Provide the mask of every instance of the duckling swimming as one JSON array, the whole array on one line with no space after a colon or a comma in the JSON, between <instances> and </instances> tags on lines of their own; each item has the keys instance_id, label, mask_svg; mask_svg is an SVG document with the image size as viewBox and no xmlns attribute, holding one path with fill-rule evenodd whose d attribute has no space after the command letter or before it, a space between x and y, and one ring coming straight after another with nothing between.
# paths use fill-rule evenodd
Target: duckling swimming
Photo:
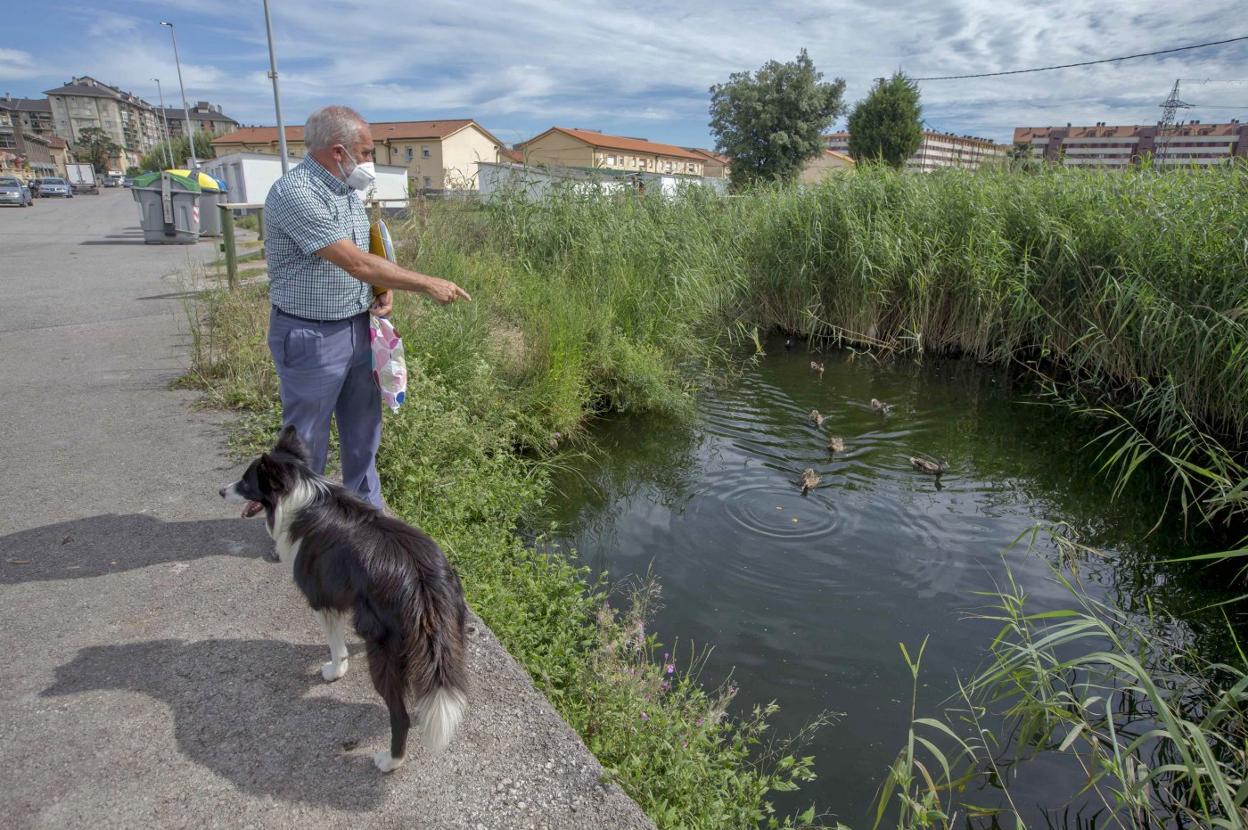
<instances>
[{"instance_id":1,"label":"duckling swimming","mask_svg":"<svg viewBox=\"0 0 1248 830\"><path fill-rule=\"evenodd\" d=\"M822 426L826 418L816 410L812 409L809 414L809 420L817 426Z\"/></svg>"},{"instance_id":2,"label":"duckling swimming","mask_svg":"<svg viewBox=\"0 0 1248 830\"><path fill-rule=\"evenodd\" d=\"M805 495L820 484L821 478L812 468L806 468L798 482L801 486L802 494Z\"/></svg>"},{"instance_id":3,"label":"duckling swimming","mask_svg":"<svg viewBox=\"0 0 1248 830\"><path fill-rule=\"evenodd\" d=\"M894 405L883 402L874 398L870 401L871 410L880 411L886 415L891 414L894 408Z\"/></svg>"},{"instance_id":4,"label":"duckling swimming","mask_svg":"<svg viewBox=\"0 0 1248 830\"><path fill-rule=\"evenodd\" d=\"M810 369L818 373L821 378L825 370L824 362L810 361Z\"/></svg>"},{"instance_id":5,"label":"duckling swimming","mask_svg":"<svg viewBox=\"0 0 1248 830\"><path fill-rule=\"evenodd\" d=\"M913 468L918 472L938 477L948 471L948 464L946 460L942 459L938 461L920 457L912 456L910 462Z\"/></svg>"},{"instance_id":6,"label":"duckling swimming","mask_svg":"<svg viewBox=\"0 0 1248 830\"><path fill-rule=\"evenodd\" d=\"M832 436L828 438L827 447L828 451L833 453L844 452L844 443L842 438L838 436Z\"/></svg>"}]
</instances>

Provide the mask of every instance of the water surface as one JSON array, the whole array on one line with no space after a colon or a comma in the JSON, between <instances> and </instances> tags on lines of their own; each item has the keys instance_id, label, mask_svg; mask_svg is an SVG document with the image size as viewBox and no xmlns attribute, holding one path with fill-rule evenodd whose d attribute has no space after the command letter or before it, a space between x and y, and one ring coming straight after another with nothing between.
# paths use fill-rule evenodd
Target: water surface
<instances>
[{"instance_id":1,"label":"water surface","mask_svg":"<svg viewBox=\"0 0 1248 830\"><path fill-rule=\"evenodd\" d=\"M1004 584L1007 563L1036 611L1072 605L1067 594L1050 576L1059 554L1047 535L1029 552L1029 530L1058 524L1085 544L1107 549L1107 557L1084 556L1074 564L1093 594L1138 609L1147 594L1181 610L1205 600L1201 589L1155 565L1158 557L1184 549L1176 533L1152 529L1161 506L1137 495L1111 502L1107 483L1098 477L1086 425L1011 390L1006 374L963 361L881 364L864 357L822 354L823 376L809 370L810 355L772 343L771 354L704 397L694 424L679 424L643 417L604 421L594 433L602 452L562 477L554 517L585 563L616 580L653 570L663 586L663 604L654 624L663 642L715 646L703 678L713 685L731 673L741 688L740 705L779 700L778 732L792 732L823 709L843 713L812 745L820 777L785 807L816 803L857 828L868 827L867 809L886 768L906 739L911 682L897 643L915 648L929 634L919 707L929 713L981 664L995 626L968 617L987 602L974 594ZM1074 793L1080 779L1057 759L1033 762L1011 789L1027 812L1063 808L1058 793ZM948 460L951 470L939 480L914 472L908 458L919 453ZM796 481L806 467L821 475L821 485L805 496ZM832 455L825 448L829 435L842 436L846 450ZM890 415L871 409L872 397L894 405ZM812 408L827 416L821 428L809 421ZM971 802L995 801L995 795L974 793Z\"/></svg>"}]
</instances>

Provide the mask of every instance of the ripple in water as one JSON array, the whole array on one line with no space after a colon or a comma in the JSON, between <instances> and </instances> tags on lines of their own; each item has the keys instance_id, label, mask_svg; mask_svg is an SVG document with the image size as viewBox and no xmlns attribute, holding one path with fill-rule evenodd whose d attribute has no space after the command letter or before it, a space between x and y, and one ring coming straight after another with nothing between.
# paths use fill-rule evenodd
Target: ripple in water
<instances>
[{"instance_id":1,"label":"ripple in water","mask_svg":"<svg viewBox=\"0 0 1248 830\"><path fill-rule=\"evenodd\" d=\"M727 474L713 483L715 488L712 495L722 503L725 515L743 530L762 536L781 539L812 539L828 535L838 527L839 515L834 502L827 498L817 489L804 496L795 481L787 483L777 479L783 474L773 470L759 468L752 470L747 468L734 474Z\"/></svg>"}]
</instances>

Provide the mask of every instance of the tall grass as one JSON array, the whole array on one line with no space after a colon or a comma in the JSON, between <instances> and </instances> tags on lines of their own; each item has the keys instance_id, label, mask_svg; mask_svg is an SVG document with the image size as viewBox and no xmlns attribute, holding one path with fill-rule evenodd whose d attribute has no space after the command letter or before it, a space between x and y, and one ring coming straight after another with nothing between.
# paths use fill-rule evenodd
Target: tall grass
<instances>
[{"instance_id":1,"label":"tall grass","mask_svg":"<svg viewBox=\"0 0 1248 830\"><path fill-rule=\"evenodd\" d=\"M1055 793L1047 806L1055 807L1078 795L1084 804L1063 823L1078 827L1201 827L1242 828L1248 825L1248 666L1241 651L1234 663L1220 663L1196 652L1179 634L1181 627L1163 619L1139 620L1093 599L1059 569L1053 575L1068 590L1072 605L1067 609L1033 613L1007 568L1007 586L989 597L992 607L978 616L999 624L985 668L962 685L955 703L938 718L913 716L909 742L889 771L877 798L876 827L893 810L898 828L954 828L968 820L991 818L995 827L1023 819L1010 790L1023 763L1044 752L1072 755L1087 779L1079 793ZM1006 806L988 809L958 805L973 784L997 790ZM905 655L918 685L920 654L914 661Z\"/></svg>"},{"instance_id":2,"label":"tall grass","mask_svg":"<svg viewBox=\"0 0 1248 830\"><path fill-rule=\"evenodd\" d=\"M1108 467L1129 478L1144 455L1170 466L1185 507L1222 517L1242 510L1242 453L1248 422L1248 278L1248 164L1205 170L1106 172L1054 169L1028 175L1006 170L942 171L922 177L877 168L830 178L817 188L763 188L726 201L691 190L673 201L565 195L540 204L509 202L488 209L479 235L513 267L552 280L550 297L595 304L573 313L602 310L608 315L593 320L602 333L677 351L692 339L725 346L739 327L779 327L811 338L816 347L849 344L904 355L943 353L1017 364L1042 373L1083 409L1107 420ZM1122 421L1133 429L1112 431Z\"/></svg>"}]
</instances>

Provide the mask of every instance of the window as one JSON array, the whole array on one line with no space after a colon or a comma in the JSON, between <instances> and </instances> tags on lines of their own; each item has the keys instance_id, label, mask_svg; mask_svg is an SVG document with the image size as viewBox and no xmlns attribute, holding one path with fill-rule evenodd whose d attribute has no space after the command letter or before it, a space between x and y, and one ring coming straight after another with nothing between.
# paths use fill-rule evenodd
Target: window
<instances>
[{"instance_id":1,"label":"window","mask_svg":"<svg viewBox=\"0 0 1248 830\"><path fill-rule=\"evenodd\" d=\"M431 158L430 150L428 145L421 145L421 158Z\"/></svg>"},{"instance_id":2,"label":"window","mask_svg":"<svg viewBox=\"0 0 1248 830\"><path fill-rule=\"evenodd\" d=\"M423 186L427 189L431 188L431 177L425 176L423 179Z\"/></svg>"},{"instance_id":3,"label":"window","mask_svg":"<svg viewBox=\"0 0 1248 830\"><path fill-rule=\"evenodd\" d=\"M616 158L613 154L606 157L606 164L610 166L614 166L616 162Z\"/></svg>"},{"instance_id":4,"label":"window","mask_svg":"<svg viewBox=\"0 0 1248 830\"><path fill-rule=\"evenodd\" d=\"M407 146L405 153L405 160L409 162L413 160L414 153L412 146Z\"/></svg>"}]
</instances>

